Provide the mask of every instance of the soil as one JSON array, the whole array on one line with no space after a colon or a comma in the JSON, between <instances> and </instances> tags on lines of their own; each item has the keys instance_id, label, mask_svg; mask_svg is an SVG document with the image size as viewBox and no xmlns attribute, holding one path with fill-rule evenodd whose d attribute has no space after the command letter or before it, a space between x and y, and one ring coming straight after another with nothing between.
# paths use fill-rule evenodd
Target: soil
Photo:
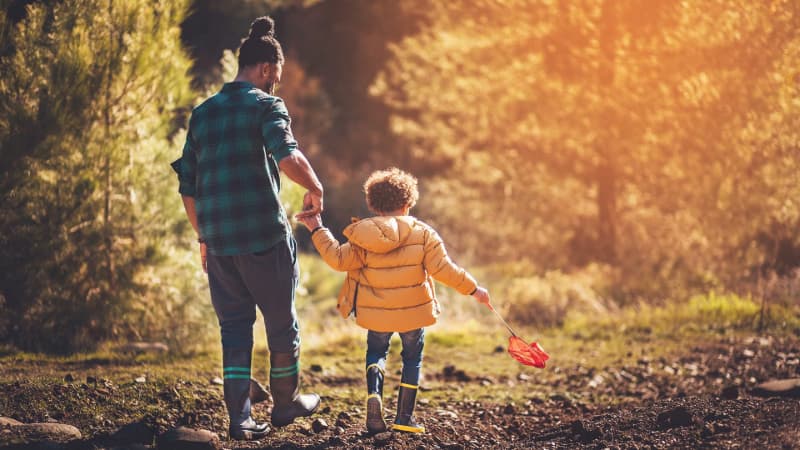
<instances>
[{"instance_id":1,"label":"soil","mask_svg":"<svg viewBox=\"0 0 800 450\"><path fill-rule=\"evenodd\" d=\"M548 379L545 387L537 376L495 377L478 376L467 368L449 366L427 377L436 390L445 390L444 399L423 388L416 415L428 430L425 434L386 433L371 437L364 430L364 408L359 395L362 381L358 378L326 377L324 372L307 371L305 382L309 385L328 385L332 394L323 395L323 407L316 417L324 419L324 424L304 419L257 442L228 441L219 386L189 381L154 382L147 392L141 383L116 385L104 379L51 383L17 381L0 383L0 396L6 399L0 414L25 422L56 420L76 425L86 437L73 448L106 448L112 441L111 435L123 424L130 424L132 416L156 435L177 424L216 431L227 449L349 448L421 449L426 448L460 449L485 448L556 449L721 448L800 449L800 398L789 396L759 397L752 394L754 385L768 380L800 377L800 341L797 336L775 338L722 338L686 349L682 355L615 364L602 368L562 367ZM513 402L470 401L466 393L500 385L523 393ZM53 396L66 402L61 410L93 411L94 405L116 403L116 408L102 408L103 414L80 413L51 418L54 410L35 406ZM393 419L394 391L384 395L388 420ZM267 403L254 407L255 415L267 417ZM335 397L338 390L352 390L353 400Z\"/></svg>"}]
</instances>

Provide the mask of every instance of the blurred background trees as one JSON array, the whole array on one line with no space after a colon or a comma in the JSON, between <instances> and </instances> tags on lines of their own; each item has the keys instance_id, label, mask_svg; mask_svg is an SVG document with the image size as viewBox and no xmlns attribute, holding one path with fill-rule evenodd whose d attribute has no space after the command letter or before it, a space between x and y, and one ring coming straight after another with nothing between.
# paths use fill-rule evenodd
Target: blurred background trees
<instances>
[{"instance_id":1,"label":"blurred background trees","mask_svg":"<svg viewBox=\"0 0 800 450\"><path fill-rule=\"evenodd\" d=\"M670 295L672 288L704 289L726 287L762 273L797 266L797 234L777 231L797 229L796 132L790 129L798 114L796 47L798 43L798 2L792 2L544 1L523 1L450 3L426 9L431 24L422 32L392 45L393 57L371 89L393 109L392 131L404 139L412 153L444 155L453 161L453 170L436 182L438 198L426 197L432 214L483 261L529 259L538 270L578 267L599 261L619 270L616 296L650 298ZM475 223L486 223L479 234L469 231Z\"/></svg>"},{"instance_id":2,"label":"blurred background trees","mask_svg":"<svg viewBox=\"0 0 800 450\"><path fill-rule=\"evenodd\" d=\"M173 156L175 138L193 98L187 74L191 63L181 47L179 30L186 4L174 1L148 2L138 1L72 0L50 4L35 3L27 7L17 23L4 13L0 91L0 159L2 216L0 220L0 289L3 299L1 315L10 319L0 335L25 349L62 351L91 346L105 339L149 330L148 317L153 321L169 301L161 295L171 288L154 275L154 266L169 255L186 226L174 195L172 181L158 175Z\"/></svg>"},{"instance_id":3,"label":"blurred background trees","mask_svg":"<svg viewBox=\"0 0 800 450\"><path fill-rule=\"evenodd\" d=\"M520 0L451 2L327 0L146 1L141 0L5 0L0 19L0 341L32 350L73 351L110 339L157 338L178 344L195 341L215 325L169 162L177 156L190 109L236 72L234 52L254 16L271 13L288 58L279 94L287 100L296 136L327 184L325 223L338 232L356 215L367 215L359 185L368 172L394 164L421 176L421 201L414 214L440 228L453 255L488 279L501 302L512 304L521 317L557 323L573 298L601 309L638 301L657 302L714 290L793 299L800 257L798 189L800 94L800 1Z\"/></svg>"}]
</instances>

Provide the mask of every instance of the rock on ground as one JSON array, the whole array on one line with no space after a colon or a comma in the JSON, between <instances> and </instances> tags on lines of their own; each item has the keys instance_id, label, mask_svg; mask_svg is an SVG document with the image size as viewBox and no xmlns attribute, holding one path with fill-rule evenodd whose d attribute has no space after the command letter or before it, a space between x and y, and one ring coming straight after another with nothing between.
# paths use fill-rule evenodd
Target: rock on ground
<instances>
[{"instance_id":1,"label":"rock on ground","mask_svg":"<svg viewBox=\"0 0 800 450\"><path fill-rule=\"evenodd\" d=\"M728 386L723 388L720 395L722 399L731 400L736 400L739 396L739 388L736 386Z\"/></svg>"},{"instance_id":2,"label":"rock on ground","mask_svg":"<svg viewBox=\"0 0 800 450\"><path fill-rule=\"evenodd\" d=\"M320 418L316 418L312 423L312 428L315 433L320 433L325 430L330 426L328 424L324 419Z\"/></svg>"},{"instance_id":3,"label":"rock on ground","mask_svg":"<svg viewBox=\"0 0 800 450\"><path fill-rule=\"evenodd\" d=\"M0 417L0 428L3 428L13 426L22 425L22 422L20 422L14 419L6 417Z\"/></svg>"},{"instance_id":4,"label":"rock on ground","mask_svg":"<svg viewBox=\"0 0 800 450\"><path fill-rule=\"evenodd\" d=\"M384 445L390 442L394 437L394 435L390 432L385 432L377 434L374 437L374 441L376 445Z\"/></svg>"},{"instance_id":5,"label":"rock on ground","mask_svg":"<svg viewBox=\"0 0 800 450\"><path fill-rule=\"evenodd\" d=\"M657 422L660 427L665 428L672 428L683 427L691 425L693 421L693 416L685 406L679 406L660 413L657 417Z\"/></svg>"},{"instance_id":6,"label":"rock on ground","mask_svg":"<svg viewBox=\"0 0 800 450\"><path fill-rule=\"evenodd\" d=\"M800 398L800 378L794 378L790 379L772 380L759 384L752 389L752 394L763 397L785 397Z\"/></svg>"},{"instance_id":7,"label":"rock on ground","mask_svg":"<svg viewBox=\"0 0 800 450\"><path fill-rule=\"evenodd\" d=\"M178 427L169 430L157 438L157 448L160 450L221 450L221 444L217 434L207 430L184 427Z\"/></svg>"},{"instance_id":8,"label":"rock on ground","mask_svg":"<svg viewBox=\"0 0 800 450\"><path fill-rule=\"evenodd\" d=\"M58 423L31 423L27 424L12 425L4 429L0 436L0 446L13 445L24 445L31 448L46 448L50 446L57 448L59 446L51 444L62 444L82 439L82 433L75 427L70 425Z\"/></svg>"}]
</instances>

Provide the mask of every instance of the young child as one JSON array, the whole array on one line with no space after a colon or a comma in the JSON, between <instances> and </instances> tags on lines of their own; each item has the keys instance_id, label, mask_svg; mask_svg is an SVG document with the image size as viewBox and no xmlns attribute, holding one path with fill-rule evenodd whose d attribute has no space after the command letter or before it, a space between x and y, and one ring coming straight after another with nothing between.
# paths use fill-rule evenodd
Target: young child
<instances>
[{"instance_id":1,"label":"young child","mask_svg":"<svg viewBox=\"0 0 800 450\"><path fill-rule=\"evenodd\" d=\"M367 428L370 433L384 432L387 428L383 416L382 395L385 366L391 335L398 331L403 345L402 355L403 365L394 430L418 433L424 432L424 427L414 419L413 414L418 387L424 342L424 327L435 324L440 308L434 289L434 279L452 287L462 294L474 296L480 303L489 305L490 299L487 290L479 286L471 275L451 261L439 236L433 228L408 214L418 199L417 178L396 168L371 173L364 185L368 207L376 216L354 222L343 231L349 242L340 244L322 223L319 215L301 220L311 232L313 243L327 264L338 271L348 271L338 299L338 310L344 318L354 313L357 324L367 329L366 377L368 394L367 403Z\"/></svg>"}]
</instances>

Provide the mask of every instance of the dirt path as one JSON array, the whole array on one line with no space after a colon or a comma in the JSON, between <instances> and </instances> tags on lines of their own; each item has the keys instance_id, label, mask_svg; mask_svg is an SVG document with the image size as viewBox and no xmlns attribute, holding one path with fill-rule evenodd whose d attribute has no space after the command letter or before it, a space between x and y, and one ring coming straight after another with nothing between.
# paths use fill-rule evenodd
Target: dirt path
<instances>
[{"instance_id":1,"label":"dirt path","mask_svg":"<svg viewBox=\"0 0 800 450\"><path fill-rule=\"evenodd\" d=\"M325 406L317 417L326 421L315 430L310 419L274 432L261 442L243 443L222 440L225 448L245 449L308 448L382 448L393 449L441 448L560 448L734 448L789 449L800 448L800 399L793 397L762 398L750 394L754 385L770 379L800 377L800 341L797 337L721 339L689 348L676 357L641 358L633 363L591 368L576 365L558 369L540 379L522 372L515 376L482 375L465 368L446 366L427 376L428 388L422 391L418 414L428 431L425 435L386 434L369 437L364 431L361 379L309 370L305 384L322 392ZM63 368L41 363L18 363L3 368L5 375L13 371L15 381L0 381L0 416L9 416L24 422L55 420L76 425L86 437L77 448L102 448L112 442L110 435L125 423L139 422L156 434L177 424L208 429L225 436L225 422L219 386L210 385L199 376L193 380L166 379L160 382L116 384L106 379L53 380L52 374L63 374ZM395 405L392 392L387 387L387 414L391 419ZM265 418L269 408L263 404L255 407L255 414ZM492 401L505 391L515 400L506 402ZM38 371L47 371L47 375L19 377ZM481 392L492 392L490 398L477 396Z\"/></svg>"}]
</instances>

